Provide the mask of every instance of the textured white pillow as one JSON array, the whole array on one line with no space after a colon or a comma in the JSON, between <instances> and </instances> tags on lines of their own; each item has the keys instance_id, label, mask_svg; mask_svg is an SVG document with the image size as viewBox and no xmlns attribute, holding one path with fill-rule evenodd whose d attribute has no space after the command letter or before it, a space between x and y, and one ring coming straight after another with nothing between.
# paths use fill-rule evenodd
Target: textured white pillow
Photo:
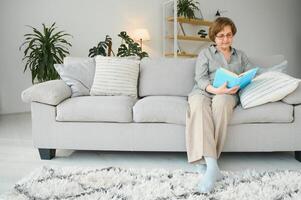
<instances>
[{"instance_id":1,"label":"textured white pillow","mask_svg":"<svg viewBox=\"0 0 301 200\"><path fill-rule=\"evenodd\" d=\"M244 109L249 108L271 102L279 101L280 100L295 90L298 86L300 79L297 79L283 73L279 72L266 72L254 78L252 82L245 88L239 92L240 100L241 104Z\"/></svg>"},{"instance_id":2,"label":"textured white pillow","mask_svg":"<svg viewBox=\"0 0 301 200\"><path fill-rule=\"evenodd\" d=\"M296 104L301 104L301 80L299 84L299 85L296 90L292 92L292 93L288 95L284 98L283 97L282 101L288 104L293 104L298 105Z\"/></svg>"},{"instance_id":3,"label":"textured white pillow","mask_svg":"<svg viewBox=\"0 0 301 200\"><path fill-rule=\"evenodd\" d=\"M131 59L115 57L110 57L96 56L95 59L96 64L95 73L94 79L92 87L90 91L90 95L113 95L130 96L137 97L137 83L139 71L139 65L140 61Z\"/></svg>"}]
</instances>

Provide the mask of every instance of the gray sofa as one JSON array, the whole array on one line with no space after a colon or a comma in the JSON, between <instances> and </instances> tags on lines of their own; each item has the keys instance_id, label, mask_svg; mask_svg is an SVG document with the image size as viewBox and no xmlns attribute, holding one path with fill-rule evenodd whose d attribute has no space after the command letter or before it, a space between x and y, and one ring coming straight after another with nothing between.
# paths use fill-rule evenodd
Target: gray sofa
<instances>
[{"instance_id":1,"label":"gray sofa","mask_svg":"<svg viewBox=\"0 0 301 200\"><path fill-rule=\"evenodd\" d=\"M190 92L194 84L195 59L157 58L159 59L145 59L141 60L138 87L139 99L126 96L83 96L71 98L71 89L61 80L50 81L35 85L22 92L23 101L31 103L32 125L33 142L35 147L39 149L41 159L50 159L54 157L56 149L93 150L132 151L152 151L185 152L185 115L187 104L187 96ZM270 103L245 110L239 105L235 108L232 120L229 125L227 138L223 152L261 152L284 151L294 151L296 159L301 160L301 87L299 86L295 92L287 96L281 101ZM250 59L255 63L263 67L269 67L281 62L284 56L273 56L269 57L257 58Z\"/></svg>"}]
</instances>

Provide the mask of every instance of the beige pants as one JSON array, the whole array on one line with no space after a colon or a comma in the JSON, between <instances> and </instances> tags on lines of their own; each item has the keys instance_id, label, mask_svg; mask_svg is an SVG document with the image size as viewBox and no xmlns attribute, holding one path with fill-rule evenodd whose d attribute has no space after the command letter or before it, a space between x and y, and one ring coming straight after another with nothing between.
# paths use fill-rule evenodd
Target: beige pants
<instances>
[{"instance_id":1,"label":"beige pants","mask_svg":"<svg viewBox=\"0 0 301 200\"><path fill-rule=\"evenodd\" d=\"M186 114L186 144L188 160L189 163L194 163L198 161L200 163L204 163L203 156L207 156L212 157L217 159L220 155L226 138L227 128L228 123L232 116L233 110L237 103L237 97L234 95L229 95L225 94L219 95L215 95L211 98L201 94L196 94L189 97L188 102L188 108Z\"/></svg>"}]
</instances>

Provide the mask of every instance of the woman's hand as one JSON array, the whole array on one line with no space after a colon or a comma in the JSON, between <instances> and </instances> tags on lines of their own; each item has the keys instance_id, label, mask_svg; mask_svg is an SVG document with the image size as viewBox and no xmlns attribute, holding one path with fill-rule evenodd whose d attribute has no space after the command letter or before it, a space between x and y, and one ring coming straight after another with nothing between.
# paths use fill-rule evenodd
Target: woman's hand
<instances>
[{"instance_id":1,"label":"woman's hand","mask_svg":"<svg viewBox=\"0 0 301 200\"><path fill-rule=\"evenodd\" d=\"M212 85L208 85L206 88L206 91L214 94L236 94L239 89L239 86L235 86L231 88L227 88L227 83L224 83L223 85L218 88L214 88Z\"/></svg>"},{"instance_id":2,"label":"woman's hand","mask_svg":"<svg viewBox=\"0 0 301 200\"><path fill-rule=\"evenodd\" d=\"M225 83L220 87L218 88L221 92L221 94L236 94L239 89L239 86L235 86L231 88L227 88L227 82Z\"/></svg>"}]
</instances>

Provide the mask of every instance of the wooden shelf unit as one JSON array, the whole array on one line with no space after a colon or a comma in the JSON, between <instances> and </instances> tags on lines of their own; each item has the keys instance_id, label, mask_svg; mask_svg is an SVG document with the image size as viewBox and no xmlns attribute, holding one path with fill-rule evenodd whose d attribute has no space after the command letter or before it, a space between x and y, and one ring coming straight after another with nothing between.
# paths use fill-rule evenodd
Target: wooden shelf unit
<instances>
[{"instance_id":1,"label":"wooden shelf unit","mask_svg":"<svg viewBox=\"0 0 301 200\"><path fill-rule=\"evenodd\" d=\"M177 53L177 56L180 57L191 57L191 58L199 56L197 54L185 53ZM170 57L174 56L174 53L165 53L165 56Z\"/></svg>"},{"instance_id":2,"label":"wooden shelf unit","mask_svg":"<svg viewBox=\"0 0 301 200\"><path fill-rule=\"evenodd\" d=\"M185 40L196 41L200 41L211 42L211 41L210 39L206 37L207 38L203 38L199 36L191 36L177 35L177 39L180 40ZM168 35L170 36L167 36L168 39L174 39L174 36Z\"/></svg>"},{"instance_id":3,"label":"wooden shelf unit","mask_svg":"<svg viewBox=\"0 0 301 200\"><path fill-rule=\"evenodd\" d=\"M177 22L181 23L185 23L194 25L207 26L211 26L211 25L213 22L207 20L197 19L190 19L183 17L177 17ZM174 17L170 16L171 17L167 17L167 21L172 22L174 21Z\"/></svg>"},{"instance_id":4,"label":"wooden shelf unit","mask_svg":"<svg viewBox=\"0 0 301 200\"><path fill-rule=\"evenodd\" d=\"M204 38L199 35L198 32L201 29L208 31L213 22L208 20L196 18L192 19L187 18L182 16L180 17L177 16L177 0L165 0L163 3L163 19L162 17L163 23L163 31L162 38L163 46L162 44L163 50L163 56L171 56L178 57L176 56L187 57L196 57L197 52L192 52L200 49L195 47L201 46L199 47L207 46L211 41L207 34L205 38ZM180 30L181 28L181 34Z\"/></svg>"}]
</instances>

